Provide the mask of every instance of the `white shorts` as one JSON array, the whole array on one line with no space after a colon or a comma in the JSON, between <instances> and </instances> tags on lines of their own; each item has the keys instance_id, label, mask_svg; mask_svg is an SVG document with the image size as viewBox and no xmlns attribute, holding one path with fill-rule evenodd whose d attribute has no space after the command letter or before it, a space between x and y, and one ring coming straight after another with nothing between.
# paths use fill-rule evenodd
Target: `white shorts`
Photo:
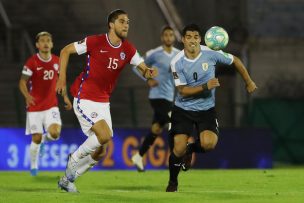
<instances>
[{"instance_id":1,"label":"white shorts","mask_svg":"<svg viewBox=\"0 0 304 203\"><path fill-rule=\"evenodd\" d=\"M29 135L37 133L41 134L48 129L50 125L55 124L62 125L59 109L58 107L53 107L47 110L34 112L27 112L26 125L26 135Z\"/></svg>"},{"instance_id":2,"label":"white shorts","mask_svg":"<svg viewBox=\"0 0 304 203\"><path fill-rule=\"evenodd\" d=\"M95 134L91 129L92 126L97 122L101 120L105 120L112 132L112 136L113 136L112 123L110 111L110 103L95 102L90 100L82 99L79 100L79 103L77 103L78 98L74 98L73 105L74 111L77 117L80 124L82 130L85 135L90 136Z\"/></svg>"}]
</instances>

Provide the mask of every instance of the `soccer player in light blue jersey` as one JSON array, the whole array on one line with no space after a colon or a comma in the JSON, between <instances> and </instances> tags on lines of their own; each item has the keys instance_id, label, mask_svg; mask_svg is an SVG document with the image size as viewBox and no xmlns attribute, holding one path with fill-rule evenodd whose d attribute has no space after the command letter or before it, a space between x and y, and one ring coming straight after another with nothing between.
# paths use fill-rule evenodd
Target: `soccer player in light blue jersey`
<instances>
[{"instance_id":1,"label":"soccer player in light blue jersey","mask_svg":"<svg viewBox=\"0 0 304 203\"><path fill-rule=\"evenodd\" d=\"M145 63L150 66L157 67L159 74L156 78L146 80L147 83L150 89L149 96L150 103L153 109L154 113L151 129L147 136L145 138L142 145L140 147L139 152L132 156L132 161L140 172L144 170L143 162L142 158L144 155L153 144L157 136L161 134L163 130L165 125L170 122L169 112L171 112L172 105L174 98L174 91L175 87L170 68L170 63L172 59L180 50L173 47L175 40L173 29L168 26L164 26L161 32L161 37L162 45L156 48L151 50L146 53ZM135 68L135 72L137 71Z\"/></svg>"},{"instance_id":2,"label":"soccer player in light blue jersey","mask_svg":"<svg viewBox=\"0 0 304 203\"><path fill-rule=\"evenodd\" d=\"M215 88L220 86L219 80L215 76L215 68L217 64L224 64L229 65L234 64L234 66L241 76L246 84L247 91L251 93L255 91L257 87L250 77L245 67L238 57L219 51L214 51L205 46L201 46L201 33L199 27L194 24L190 24L183 29L182 37L182 41L184 45L184 50L178 53L173 59L171 63L171 68L176 88L178 92L172 112L171 123L172 121L172 133L174 142L174 146L169 158L169 166L170 176L169 183L166 189L167 192L176 192L178 184L178 175L183 163L191 161L191 156L193 152L204 152L212 150L216 146L218 139L218 123L216 118L215 105ZM187 144L189 136L192 134L193 127L195 127L199 133L197 143Z\"/></svg>"}]
</instances>

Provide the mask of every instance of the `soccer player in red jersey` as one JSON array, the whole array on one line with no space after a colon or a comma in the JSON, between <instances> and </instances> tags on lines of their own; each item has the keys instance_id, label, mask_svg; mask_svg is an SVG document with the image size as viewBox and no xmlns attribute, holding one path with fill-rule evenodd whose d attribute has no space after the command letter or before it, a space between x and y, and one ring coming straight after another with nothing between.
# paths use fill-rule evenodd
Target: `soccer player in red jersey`
<instances>
[{"instance_id":1,"label":"soccer player in red jersey","mask_svg":"<svg viewBox=\"0 0 304 203\"><path fill-rule=\"evenodd\" d=\"M39 32L36 37L36 48L38 49L38 53L30 57L26 62L23 68L21 78L19 82L19 88L25 99L27 109L26 130L27 135L32 135L32 141L30 147L31 175L36 176L38 171L38 157L42 142L58 140L60 135L61 127L61 121L55 89L59 70L59 58L50 52L53 47L52 36L49 32ZM66 94L64 94L64 101L66 104L66 109L69 110L72 108L72 104ZM46 132L43 137L42 135L44 131Z\"/></svg>"},{"instance_id":2,"label":"soccer player in red jersey","mask_svg":"<svg viewBox=\"0 0 304 203\"><path fill-rule=\"evenodd\" d=\"M87 57L86 66L85 70L80 74L71 87L71 92L74 97L73 107L83 132L88 136L87 140L72 154L69 157L65 174L58 182L58 186L68 192L78 192L74 184L75 179L83 174L96 164L100 160L104 154L107 143L109 142L113 135L109 99L112 92L116 84L117 79L120 73L127 64L135 65L144 78L154 78L157 74L157 69L153 68L148 68L134 46L126 40L129 28L129 18L125 11L119 9L111 12L108 17L108 23L109 31L105 34L89 36L78 42L72 43L63 48L60 55L60 73L56 88L58 93L65 93L66 89L66 72L69 56L76 53L80 55L86 53Z\"/></svg>"}]
</instances>

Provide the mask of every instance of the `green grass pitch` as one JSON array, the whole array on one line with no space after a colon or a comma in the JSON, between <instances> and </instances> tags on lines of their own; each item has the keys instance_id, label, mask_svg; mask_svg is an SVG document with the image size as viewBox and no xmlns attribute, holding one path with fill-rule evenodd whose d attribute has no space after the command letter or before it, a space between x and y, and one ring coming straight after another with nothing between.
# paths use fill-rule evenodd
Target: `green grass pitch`
<instances>
[{"instance_id":1,"label":"green grass pitch","mask_svg":"<svg viewBox=\"0 0 304 203\"><path fill-rule=\"evenodd\" d=\"M187 172L181 172L179 179L179 191L176 193L168 193L164 192L167 185L168 177L168 170L156 171L147 171L144 173L138 173L135 171L97 171L89 172L77 180L76 184L80 193L78 194L70 194L60 190L56 187L59 176L64 172L40 172L37 177L31 177L28 172L0 172L0 203L33 203L37 202L46 203L63 203L84 202L82 203L99 202L138 202L142 203L155 202L176 203L180 202L185 203L203 202L214 203L224 202L231 203L246 203L253 202L257 203L272 202L290 203L297 202L304 203L304 170L300 168L293 169L253 170L190 170Z\"/></svg>"}]
</instances>

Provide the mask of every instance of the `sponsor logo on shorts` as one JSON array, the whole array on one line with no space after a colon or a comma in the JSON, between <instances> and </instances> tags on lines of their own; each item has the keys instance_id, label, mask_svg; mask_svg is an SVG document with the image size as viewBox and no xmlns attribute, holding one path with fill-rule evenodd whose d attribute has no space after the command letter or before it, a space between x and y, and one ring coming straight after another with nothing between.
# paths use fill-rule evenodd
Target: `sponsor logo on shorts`
<instances>
[{"instance_id":1,"label":"sponsor logo on shorts","mask_svg":"<svg viewBox=\"0 0 304 203\"><path fill-rule=\"evenodd\" d=\"M33 125L29 128L32 130L36 130L37 128L37 126L35 125Z\"/></svg>"},{"instance_id":2,"label":"sponsor logo on shorts","mask_svg":"<svg viewBox=\"0 0 304 203\"><path fill-rule=\"evenodd\" d=\"M91 114L91 118L95 118L99 115L95 112L92 112Z\"/></svg>"},{"instance_id":3,"label":"sponsor logo on shorts","mask_svg":"<svg viewBox=\"0 0 304 203\"><path fill-rule=\"evenodd\" d=\"M53 111L52 114L53 118L58 118L58 113Z\"/></svg>"}]
</instances>

